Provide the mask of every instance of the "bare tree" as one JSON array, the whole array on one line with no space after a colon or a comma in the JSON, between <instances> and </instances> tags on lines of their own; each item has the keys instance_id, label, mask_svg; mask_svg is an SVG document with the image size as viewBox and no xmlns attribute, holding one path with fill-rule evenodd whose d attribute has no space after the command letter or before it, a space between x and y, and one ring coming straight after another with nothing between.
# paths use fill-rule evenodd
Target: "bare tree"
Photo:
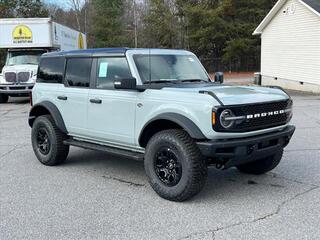
<instances>
[{"instance_id":1,"label":"bare tree","mask_svg":"<svg viewBox=\"0 0 320 240\"><path fill-rule=\"evenodd\" d=\"M77 30L81 31L81 22L82 10L84 5L89 3L89 0L67 0L68 2L69 7L75 12L76 19L77 23ZM84 13L85 17L84 15L85 19L87 16L86 12ZM86 22L86 18L84 21Z\"/></svg>"}]
</instances>

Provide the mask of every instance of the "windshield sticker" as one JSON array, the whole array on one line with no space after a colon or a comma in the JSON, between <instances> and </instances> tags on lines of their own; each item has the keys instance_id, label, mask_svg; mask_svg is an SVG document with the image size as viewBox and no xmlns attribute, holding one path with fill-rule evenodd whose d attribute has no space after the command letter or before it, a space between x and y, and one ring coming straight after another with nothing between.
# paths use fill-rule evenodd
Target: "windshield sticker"
<instances>
[{"instance_id":1,"label":"windshield sticker","mask_svg":"<svg viewBox=\"0 0 320 240\"><path fill-rule=\"evenodd\" d=\"M190 57L191 58L188 58L190 62L194 62L194 59Z\"/></svg>"},{"instance_id":2,"label":"windshield sticker","mask_svg":"<svg viewBox=\"0 0 320 240\"><path fill-rule=\"evenodd\" d=\"M99 71L99 78L105 78L107 77L108 67L108 63L106 62L102 62L101 64L100 62Z\"/></svg>"}]
</instances>

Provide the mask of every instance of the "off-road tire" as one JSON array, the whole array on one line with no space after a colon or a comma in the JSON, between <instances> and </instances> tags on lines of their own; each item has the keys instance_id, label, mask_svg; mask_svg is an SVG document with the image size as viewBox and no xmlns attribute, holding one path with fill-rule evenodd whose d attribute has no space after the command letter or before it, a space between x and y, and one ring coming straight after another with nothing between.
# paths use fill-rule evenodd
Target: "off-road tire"
<instances>
[{"instance_id":1,"label":"off-road tire","mask_svg":"<svg viewBox=\"0 0 320 240\"><path fill-rule=\"evenodd\" d=\"M282 150L278 152L271 156L261 159L257 160L253 162L237 166L237 168L240 172L248 174L259 175L266 173L272 170L277 167L281 160L283 155L283 148Z\"/></svg>"},{"instance_id":2,"label":"off-road tire","mask_svg":"<svg viewBox=\"0 0 320 240\"><path fill-rule=\"evenodd\" d=\"M53 166L58 165L64 162L68 156L69 150L69 146L62 143L66 138L67 140L67 135L59 130L55 123L53 119L50 115L44 115L36 118L33 124L31 137L33 149L39 161L43 164L49 166ZM43 154L40 149L38 145L38 137L39 131L45 131L47 134L50 146L47 154Z\"/></svg>"},{"instance_id":3,"label":"off-road tire","mask_svg":"<svg viewBox=\"0 0 320 240\"><path fill-rule=\"evenodd\" d=\"M150 185L158 195L165 199L172 201L181 202L190 199L201 191L205 184L207 176L207 164L199 149L192 138L184 130L165 130L156 134L151 138L146 147L144 164L146 173L148 177ZM156 160L157 152L166 147L170 148L181 162L182 170L181 178L175 186L167 186L158 176L156 172Z\"/></svg>"},{"instance_id":4,"label":"off-road tire","mask_svg":"<svg viewBox=\"0 0 320 240\"><path fill-rule=\"evenodd\" d=\"M7 103L9 98L9 96L4 94L0 94L0 103Z\"/></svg>"}]
</instances>

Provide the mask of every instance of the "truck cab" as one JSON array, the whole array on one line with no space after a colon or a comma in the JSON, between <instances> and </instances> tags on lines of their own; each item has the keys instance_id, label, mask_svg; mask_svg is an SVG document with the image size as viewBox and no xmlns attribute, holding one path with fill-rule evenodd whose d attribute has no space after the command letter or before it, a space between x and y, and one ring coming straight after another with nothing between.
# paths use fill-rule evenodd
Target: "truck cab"
<instances>
[{"instance_id":1,"label":"truck cab","mask_svg":"<svg viewBox=\"0 0 320 240\"><path fill-rule=\"evenodd\" d=\"M9 49L7 53L6 61L1 73L0 78L0 94L8 96L27 96L32 89L36 79L39 61L42 54L48 52L50 49ZM2 96L3 100L4 100L5 96Z\"/></svg>"}]
</instances>

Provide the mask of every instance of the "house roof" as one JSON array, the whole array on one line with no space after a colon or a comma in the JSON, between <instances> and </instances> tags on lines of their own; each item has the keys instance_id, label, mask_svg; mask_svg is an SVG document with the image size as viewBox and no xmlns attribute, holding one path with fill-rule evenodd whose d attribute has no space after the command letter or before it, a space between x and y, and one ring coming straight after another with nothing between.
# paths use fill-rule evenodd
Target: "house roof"
<instances>
[{"instance_id":1,"label":"house roof","mask_svg":"<svg viewBox=\"0 0 320 240\"><path fill-rule=\"evenodd\" d=\"M268 14L259 25L254 32L253 35L258 35L262 34L263 29L268 25L273 18L288 0L279 0L271 10ZM311 11L320 17L320 0L296 0L299 2L303 5L305 6Z\"/></svg>"},{"instance_id":2,"label":"house roof","mask_svg":"<svg viewBox=\"0 0 320 240\"><path fill-rule=\"evenodd\" d=\"M305 3L313 9L319 13L320 13L320 0L303 0L304 4Z\"/></svg>"}]
</instances>

